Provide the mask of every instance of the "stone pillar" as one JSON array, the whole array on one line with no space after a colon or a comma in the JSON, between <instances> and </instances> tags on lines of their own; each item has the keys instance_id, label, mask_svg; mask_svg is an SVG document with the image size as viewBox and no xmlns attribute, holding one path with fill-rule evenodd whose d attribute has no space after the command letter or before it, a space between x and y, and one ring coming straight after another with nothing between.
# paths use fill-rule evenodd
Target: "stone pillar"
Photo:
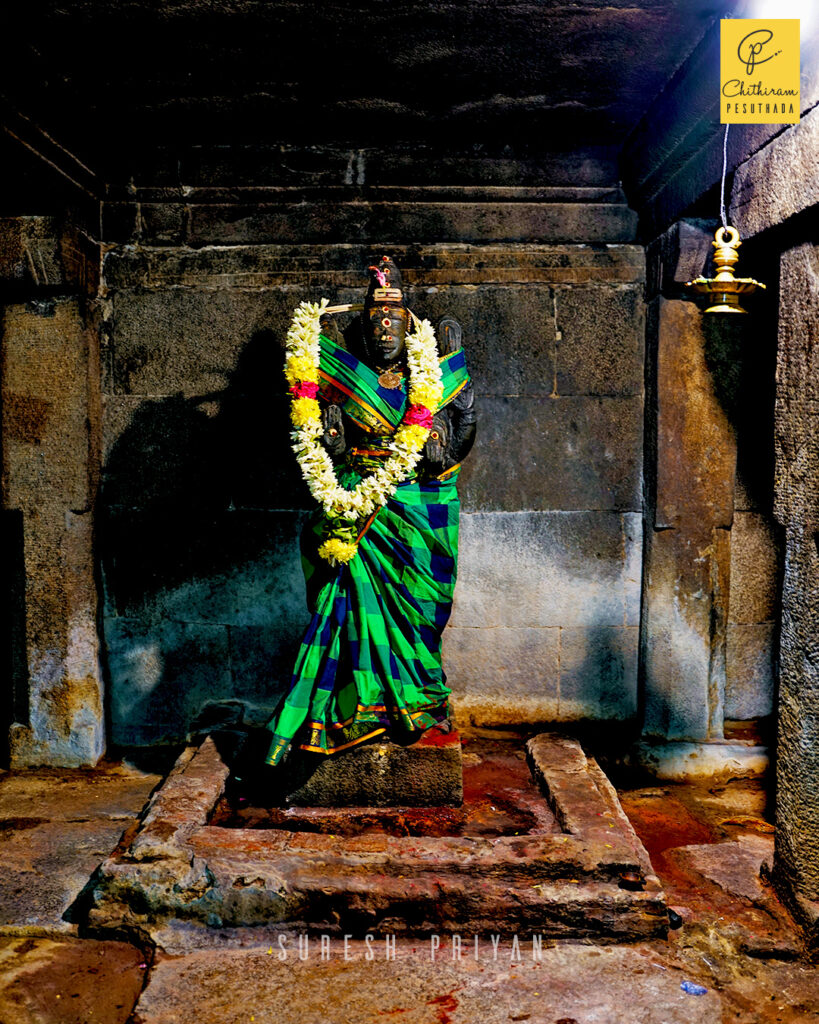
<instances>
[{"instance_id":1,"label":"stone pillar","mask_svg":"<svg viewBox=\"0 0 819 1024\"><path fill-rule=\"evenodd\" d=\"M77 297L49 297L41 286L30 289L41 297L6 306L2 315L2 501L7 523L18 524L14 532L25 581L19 596L21 662L9 739L10 763L15 767L38 765L72 766L94 764L104 751L104 721L97 621L97 591L93 555L93 511L99 466L100 374L97 334L87 326L83 301ZM33 258L29 247L23 255Z\"/></svg>"},{"instance_id":2,"label":"stone pillar","mask_svg":"<svg viewBox=\"0 0 819 1024\"><path fill-rule=\"evenodd\" d=\"M682 297L682 283L701 272L709 250L710 236L696 224L679 223L650 248L647 336L646 513L641 642L641 670L643 717L642 757L662 774L679 775L718 768L726 750L701 747L722 740L730 569L730 532L733 517L736 458L736 435L718 387L712 349L722 343L705 325L700 307Z\"/></svg>"},{"instance_id":3,"label":"stone pillar","mask_svg":"<svg viewBox=\"0 0 819 1024\"><path fill-rule=\"evenodd\" d=\"M735 453L734 431L717 399L706 360L701 311L692 303L658 297L652 304L652 320L655 326L652 393L654 485L647 526L643 623L644 735L672 740L702 741L722 737L726 634Z\"/></svg>"},{"instance_id":4,"label":"stone pillar","mask_svg":"<svg viewBox=\"0 0 819 1024\"><path fill-rule=\"evenodd\" d=\"M776 457L774 514L785 529L785 563L780 640L775 872L777 882L808 930L812 945L819 944L819 549L819 286L819 246L808 242L786 251L781 258L775 435Z\"/></svg>"}]
</instances>

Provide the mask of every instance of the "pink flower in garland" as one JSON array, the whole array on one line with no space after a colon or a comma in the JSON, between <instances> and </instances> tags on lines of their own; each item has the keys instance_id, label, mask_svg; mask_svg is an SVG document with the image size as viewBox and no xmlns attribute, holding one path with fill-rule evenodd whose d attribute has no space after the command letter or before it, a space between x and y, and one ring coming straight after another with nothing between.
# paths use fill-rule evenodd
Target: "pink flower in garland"
<instances>
[{"instance_id":1,"label":"pink flower in garland","mask_svg":"<svg viewBox=\"0 0 819 1024\"><path fill-rule=\"evenodd\" d=\"M427 407L419 404L410 405L403 418L403 422L408 425L418 425L427 429L431 429L433 425L433 414Z\"/></svg>"},{"instance_id":2,"label":"pink flower in garland","mask_svg":"<svg viewBox=\"0 0 819 1024\"><path fill-rule=\"evenodd\" d=\"M318 384L314 382L304 381L300 381L290 387L290 393L297 398L306 398L315 399L318 394Z\"/></svg>"}]
</instances>

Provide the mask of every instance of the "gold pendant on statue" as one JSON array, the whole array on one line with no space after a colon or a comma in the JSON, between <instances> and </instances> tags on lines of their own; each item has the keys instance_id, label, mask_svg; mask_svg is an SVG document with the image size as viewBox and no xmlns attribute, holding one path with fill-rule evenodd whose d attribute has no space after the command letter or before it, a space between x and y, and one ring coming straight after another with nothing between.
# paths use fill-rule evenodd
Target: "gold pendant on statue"
<instances>
[{"instance_id":1,"label":"gold pendant on statue","mask_svg":"<svg viewBox=\"0 0 819 1024\"><path fill-rule=\"evenodd\" d=\"M386 370L379 375L378 380L380 386L386 389L395 389L399 387L403 379L403 374L390 370Z\"/></svg>"}]
</instances>

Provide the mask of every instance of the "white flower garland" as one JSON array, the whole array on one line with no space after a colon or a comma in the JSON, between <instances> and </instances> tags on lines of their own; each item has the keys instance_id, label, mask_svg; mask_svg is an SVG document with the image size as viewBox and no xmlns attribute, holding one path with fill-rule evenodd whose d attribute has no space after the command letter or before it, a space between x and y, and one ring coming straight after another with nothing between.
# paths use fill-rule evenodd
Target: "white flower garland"
<instances>
[{"instance_id":1,"label":"white flower garland","mask_svg":"<svg viewBox=\"0 0 819 1024\"><path fill-rule=\"evenodd\" d=\"M295 452L304 478L313 496L322 507L328 519L343 520L351 523L370 516L392 496L398 486L408 478L418 463L432 426L432 414L438 409L443 393L442 378L434 331L429 321L414 319L416 327L406 338L409 385L407 410L390 443L392 453L380 467L364 478L350 492L340 485L331 459L320 440L324 432L320 407L317 400L320 358L320 317L329 304L326 298L319 303L302 302L295 311L287 334L285 372L292 396L291 419L295 428L291 435ZM318 552L331 563L350 561L358 545L331 537Z\"/></svg>"}]
</instances>

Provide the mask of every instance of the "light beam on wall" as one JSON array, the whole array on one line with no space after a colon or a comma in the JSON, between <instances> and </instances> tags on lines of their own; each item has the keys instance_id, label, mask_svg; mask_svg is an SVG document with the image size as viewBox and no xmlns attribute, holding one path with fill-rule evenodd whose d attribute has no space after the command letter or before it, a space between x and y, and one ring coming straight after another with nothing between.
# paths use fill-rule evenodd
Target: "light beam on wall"
<instances>
[{"instance_id":1,"label":"light beam on wall","mask_svg":"<svg viewBox=\"0 0 819 1024\"><path fill-rule=\"evenodd\" d=\"M800 38L804 41L817 25L817 16L819 9L816 0L752 0L747 6L746 17L757 19L800 19Z\"/></svg>"}]
</instances>

